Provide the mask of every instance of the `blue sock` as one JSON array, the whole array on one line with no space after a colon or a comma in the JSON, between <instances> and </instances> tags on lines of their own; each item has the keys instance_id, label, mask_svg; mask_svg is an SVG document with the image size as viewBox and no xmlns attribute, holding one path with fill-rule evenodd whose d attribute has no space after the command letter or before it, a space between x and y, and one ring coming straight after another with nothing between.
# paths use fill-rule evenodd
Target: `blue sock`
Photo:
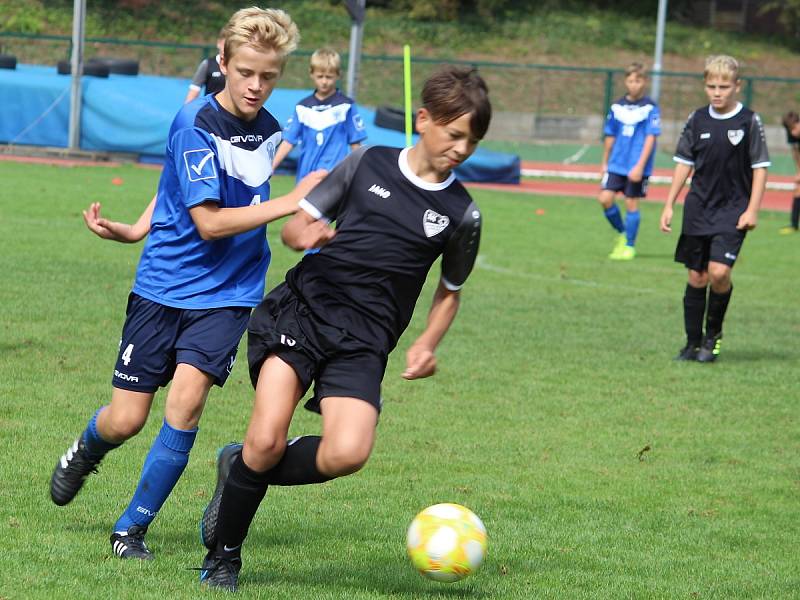
<instances>
[{"instance_id":1,"label":"blue sock","mask_svg":"<svg viewBox=\"0 0 800 600\"><path fill-rule=\"evenodd\" d=\"M622 219L620 210L616 204L612 204L611 208L604 209L604 213L609 222L615 230L622 234L625 228Z\"/></svg>"},{"instance_id":2,"label":"blue sock","mask_svg":"<svg viewBox=\"0 0 800 600\"><path fill-rule=\"evenodd\" d=\"M638 232L640 221L640 213L637 209L636 211L627 211L626 216L625 230L627 241L627 245L633 247L635 243Z\"/></svg>"},{"instance_id":3,"label":"blue sock","mask_svg":"<svg viewBox=\"0 0 800 600\"><path fill-rule=\"evenodd\" d=\"M83 441L88 454L95 459L100 459L109 451L120 446L122 444L112 443L107 441L102 438L97 430L97 419L104 406L97 410L89 421L82 435Z\"/></svg>"},{"instance_id":4,"label":"blue sock","mask_svg":"<svg viewBox=\"0 0 800 600\"><path fill-rule=\"evenodd\" d=\"M186 467L190 450L193 445L198 429L182 430L174 429L164 420L162 427L145 460L138 486L130 503L113 528L115 532L125 532L134 524L145 528L153 521Z\"/></svg>"}]
</instances>

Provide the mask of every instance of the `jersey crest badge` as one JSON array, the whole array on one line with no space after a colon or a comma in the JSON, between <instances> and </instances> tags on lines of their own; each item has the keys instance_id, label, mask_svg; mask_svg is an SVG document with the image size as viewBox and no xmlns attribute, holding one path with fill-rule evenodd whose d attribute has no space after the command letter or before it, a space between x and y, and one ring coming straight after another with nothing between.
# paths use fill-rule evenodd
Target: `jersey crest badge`
<instances>
[{"instance_id":1,"label":"jersey crest badge","mask_svg":"<svg viewBox=\"0 0 800 600\"><path fill-rule=\"evenodd\" d=\"M448 226L450 221L449 217L441 215L432 210L428 209L424 214L423 221L424 232L428 238L433 237L440 233Z\"/></svg>"},{"instance_id":2,"label":"jersey crest badge","mask_svg":"<svg viewBox=\"0 0 800 600\"><path fill-rule=\"evenodd\" d=\"M745 134L744 130L740 129L738 130L729 130L727 131L729 141L735 146L739 144L742 140Z\"/></svg>"}]
</instances>

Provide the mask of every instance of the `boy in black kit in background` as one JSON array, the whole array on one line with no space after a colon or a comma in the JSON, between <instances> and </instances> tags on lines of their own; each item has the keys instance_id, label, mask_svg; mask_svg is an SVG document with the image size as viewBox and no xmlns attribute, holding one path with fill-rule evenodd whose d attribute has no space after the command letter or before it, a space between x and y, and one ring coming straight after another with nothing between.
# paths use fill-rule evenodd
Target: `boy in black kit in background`
<instances>
[{"instance_id":1,"label":"boy in black kit in background","mask_svg":"<svg viewBox=\"0 0 800 600\"><path fill-rule=\"evenodd\" d=\"M791 148L791 155L797 171L795 177L793 195L790 216L790 225L784 227L779 230L780 234L784 235L797 233L800 225L800 115L794 111L790 111L783 116L783 125L786 131L787 137L787 142Z\"/></svg>"},{"instance_id":2,"label":"boy in black kit in background","mask_svg":"<svg viewBox=\"0 0 800 600\"><path fill-rule=\"evenodd\" d=\"M663 232L670 232L674 204L689 174L694 171L691 188L685 200L682 230L675 253L675 260L688 268L688 280L684 297L684 315L687 343L675 359L713 362L719 355L723 320L732 292L731 272L747 232L757 226L757 215L766 183L767 168L770 164L762 123L758 115L736 100L740 87L737 62L733 57L721 55L707 58L704 74L705 89L710 104L693 112L689 117L680 138L674 159L677 163L668 196L660 220L660 227ZM705 314L706 330L703 336L703 318ZM707 302L706 289L710 283Z\"/></svg>"},{"instance_id":3,"label":"boy in black kit in background","mask_svg":"<svg viewBox=\"0 0 800 600\"><path fill-rule=\"evenodd\" d=\"M241 547L257 509L269 486L319 483L361 470L371 453L381 405L380 389L389 354L408 325L430 267L442 255L442 270L425 329L406 352L405 380L432 376L436 368L435 351L457 314L460 291L474 265L480 236L481 213L451 171L473 153L488 128L491 112L486 84L474 70L451 67L440 70L425 83L416 122L421 137L414 147L402 149L383 147L360 148L346 158L300 206L301 210L285 225L281 236L287 245L299 251L322 245L319 253L306 255L287 275L285 282L270 292L252 315L249 327L248 358L252 383L256 388L254 408L243 446L230 444L221 451L218 461L218 484L201 523L201 539L209 551L202 566L201 581L210 587L236 591L241 560ZM322 414L322 436L303 436L287 442L286 438L294 410L313 381L315 394L305 407ZM336 220L336 234L327 224Z\"/></svg>"}]
</instances>

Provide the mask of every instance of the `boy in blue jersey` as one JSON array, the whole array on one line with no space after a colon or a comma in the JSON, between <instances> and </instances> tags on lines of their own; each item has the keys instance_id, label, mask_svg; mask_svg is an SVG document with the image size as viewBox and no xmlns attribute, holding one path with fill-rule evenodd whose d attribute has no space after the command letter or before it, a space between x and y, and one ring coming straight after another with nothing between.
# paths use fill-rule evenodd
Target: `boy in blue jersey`
<instances>
[{"instance_id":1,"label":"boy in blue jersey","mask_svg":"<svg viewBox=\"0 0 800 600\"><path fill-rule=\"evenodd\" d=\"M280 124L263 107L283 71L288 55L297 47L298 28L284 11L253 8L237 11L227 25L222 68L226 76L226 86L219 94L205 96L183 107L173 121L167 141L166 158L157 194L135 226L122 226L99 218L99 205L92 205L84 216L88 226L100 236L130 242L150 232L140 260L128 306L113 377L111 402L94 413L85 430L57 463L51 479L51 497L58 506L69 503L106 454L140 431L146 422L156 390L172 382L166 400L163 424L146 457L138 486L131 501L115 525L111 537L112 551L121 558L152 559L143 537L186 466L204 404L213 384L223 386L230 372L252 308L261 301L270 253L265 237L266 223L295 212L299 201L322 175L316 172L291 193L268 202L272 160L281 136Z\"/></svg>"},{"instance_id":2,"label":"boy in blue jersey","mask_svg":"<svg viewBox=\"0 0 800 600\"><path fill-rule=\"evenodd\" d=\"M615 260L631 260L636 256L635 244L640 222L640 216L638 207L639 199L646 196L648 178L652 173L656 144L655 138L660 134L660 112L656 103L644 94L647 81L645 68L639 63L633 63L625 69L625 85L627 94L612 104L606 119L603 157L602 162L602 190L598 199L610 224L619 234L616 244L608 258ZM621 191L625 194L626 212L624 223L620 210L614 201L616 193Z\"/></svg>"},{"instance_id":3,"label":"boy in blue jersey","mask_svg":"<svg viewBox=\"0 0 800 600\"><path fill-rule=\"evenodd\" d=\"M284 130L283 140L276 153L272 169L277 168L296 144L301 144L301 155L298 163L296 177L299 182L309 172L319 169L332 170L349 152L358 148L366 138L365 127L354 101L340 92L336 87L341 71L339 54L330 49L322 48L313 53L310 60L310 75L315 87L315 92L299 102Z\"/></svg>"}]
</instances>

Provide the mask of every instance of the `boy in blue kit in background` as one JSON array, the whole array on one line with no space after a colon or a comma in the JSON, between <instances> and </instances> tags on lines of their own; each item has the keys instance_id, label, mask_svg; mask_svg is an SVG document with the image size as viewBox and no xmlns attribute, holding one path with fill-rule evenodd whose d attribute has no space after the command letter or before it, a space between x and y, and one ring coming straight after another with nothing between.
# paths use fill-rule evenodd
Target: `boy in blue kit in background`
<instances>
[{"instance_id":1,"label":"boy in blue kit in background","mask_svg":"<svg viewBox=\"0 0 800 600\"><path fill-rule=\"evenodd\" d=\"M620 235L609 258L615 260L631 260L636 256L635 244L640 222L640 216L638 207L639 199L646 196L648 178L652 173L657 137L660 133L660 111L658 105L645 94L647 80L645 68L639 63L633 63L625 69L625 85L627 94L613 103L607 116L604 132L605 137L602 164L602 190L598 199L610 224ZM622 191L625 195L626 215L624 223L619 209L614 201L616 193Z\"/></svg>"},{"instance_id":2,"label":"boy in blue kit in background","mask_svg":"<svg viewBox=\"0 0 800 600\"><path fill-rule=\"evenodd\" d=\"M693 172L692 184L684 205L682 229L675 253L675 261L687 266L688 278L683 300L687 342L675 359L683 361L713 362L719 356L723 322L732 293L731 273L748 231L755 228L770 164L763 126L760 117L736 100L741 86L737 61L729 56L709 56L704 73L705 91L710 104L696 110L689 116L678 143L674 158L676 165L670 189L660 220L660 230L670 233L674 204L688 176ZM705 336L702 331L704 314L706 319Z\"/></svg>"},{"instance_id":3,"label":"boy in blue kit in background","mask_svg":"<svg viewBox=\"0 0 800 600\"><path fill-rule=\"evenodd\" d=\"M166 159L157 194L135 226L126 228L99 218L99 205L93 205L84 216L89 227L102 237L128 242L150 233L141 256L128 306L112 382L112 400L93 415L83 433L59 460L51 478L50 495L57 505L69 504L106 453L138 433L145 424L156 390L172 382L166 399L163 426L149 450L134 497L113 528L111 539L112 551L121 558L152 559L143 537L185 468L208 392L214 384L223 386L235 361L237 348L251 311L262 299L270 253L265 237L266 223L295 212L298 203L322 175L316 172L288 195L269 201L272 158L281 137L280 123L262 107L275 86L299 37L296 25L284 11L252 8L236 12L227 25L222 68L227 78L224 90L215 96L209 94L183 107L174 120L168 136Z\"/></svg>"},{"instance_id":4,"label":"boy in blue kit in background","mask_svg":"<svg viewBox=\"0 0 800 600\"><path fill-rule=\"evenodd\" d=\"M366 138L365 128L354 101L340 92L336 87L341 71L339 54L330 49L324 48L313 52L310 61L310 75L315 87L314 93L300 101L285 128L283 140L276 153L273 163L275 171L296 144L301 143L301 155L298 163L296 177L299 182L309 172L319 169L331 170L353 150L359 147Z\"/></svg>"}]
</instances>

